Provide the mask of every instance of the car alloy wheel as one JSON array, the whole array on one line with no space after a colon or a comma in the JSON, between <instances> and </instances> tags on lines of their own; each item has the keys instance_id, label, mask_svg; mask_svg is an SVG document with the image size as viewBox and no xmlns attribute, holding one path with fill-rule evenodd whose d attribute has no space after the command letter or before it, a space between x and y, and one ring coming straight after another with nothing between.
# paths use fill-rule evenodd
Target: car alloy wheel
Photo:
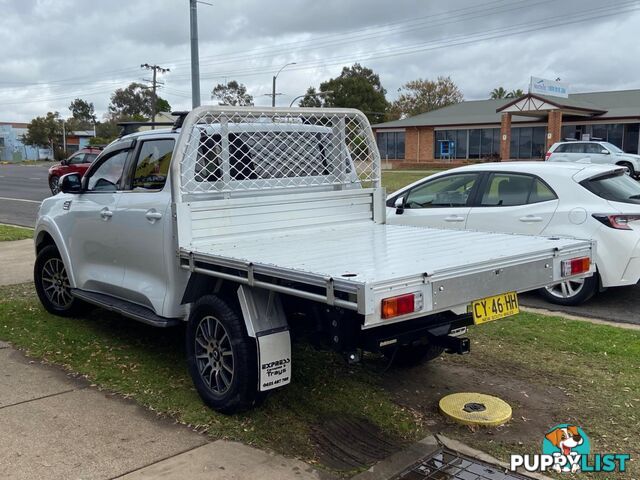
<instances>
[{"instance_id":1,"label":"car alloy wheel","mask_svg":"<svg viewBox=\"0 0 640 480\"><path fill-rule=\"evenodd\" d=\"M70 286L67 274L63 263L60 258L49 258L42 268L41 278L44 292L48 299L56 308L63 309L69 308L73 300L70 290Z\"/></svg>"},{"instance_id":2,"label":"car alloy wheel","mask_svg":"<svg viewBox=\"0 0 640 480\"><path fill-rule=\"evenodd\" d=\"M234 370L234 357L230 338L223 324L216 318L212 316L205 316L200 321L196 329L195 342L195 357L201 378L212 392L221 395L227 392L233 382Z\"/></svg>"},{"instance_id":3,"label":"car alloy wheel","mask_svg":"<svg viewBox=\"0 0 640 480\"><path fill-rule=\"evenodd\" d=\"M50 187L50 191L51 189L53 195L55 195L60 192L59 183L59 177L55 176L52 176L49 182Z\"/></svg>"},{"instance_id":4,"label":"car alloy wheel","mask_svg":"<svg viewBox=\"0 0 640 480\"><path fill-rule=\"evenodd\" d=\"M572 298L576 296L581 292L584 287L585 283L584 277L579 279L569 280L545 288L548 293L557 298L566 299Z\"/></svg>"}]
</instances>

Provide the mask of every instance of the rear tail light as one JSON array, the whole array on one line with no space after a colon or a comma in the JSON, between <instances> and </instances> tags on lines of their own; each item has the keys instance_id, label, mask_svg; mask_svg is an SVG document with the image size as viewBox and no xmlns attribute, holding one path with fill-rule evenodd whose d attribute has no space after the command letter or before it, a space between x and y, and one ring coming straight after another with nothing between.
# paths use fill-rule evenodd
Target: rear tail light
<instances>
[{"instance_id":1,"label":"rear tail light","mask_svg":"<svg viewBox=\"0 0 640 480\"><path fill-rule=\"evenodd\" d=\"M415 312L422 309L422 294L418 293L412 293L383 299L381 303L381 316L383 319L387 319Z\"/></svg>"},{"instance_id":2,"label":"rear tail light","mask_svg":"<svg viewBox=\"0 0 640 480\"><path fill-rule=\"evenodd\" d=\"M589 257L582 257L568 260L563 260L561 263L561 268L562 276L566 277L579 274L588 272L590 268L591 263Z\"/></svg>"},{"instance_id":3,"label":"rear tail light","mask_svg":"<svg viewBox=\"0 0 640 480\"><path fill-rule=\"evenodd\" d=\"M549 160L549 159L552 154L551 150L550 152L549 150L547 153L546 151L545 157L545 161Z\"/></svg>"},{"instance_id":4,"label":"rear tail light","mask_svg":"<svg viewBox=\"0 0 640 480\"><path fill-rule=\"evenodd\" d=\"M640 215L617 215L597 214L593 214L592 217L611 228L625 230L631 230L628 222L636 221L640 220Z\"/></svg>"}]
</instances>

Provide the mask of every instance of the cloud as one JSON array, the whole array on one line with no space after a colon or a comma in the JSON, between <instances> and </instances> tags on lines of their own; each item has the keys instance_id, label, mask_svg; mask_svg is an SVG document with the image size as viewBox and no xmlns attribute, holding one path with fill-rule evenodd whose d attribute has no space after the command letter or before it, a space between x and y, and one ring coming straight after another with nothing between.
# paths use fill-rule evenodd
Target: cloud
<instances>
[{"instance_id":1,"label":"cloud","mask_svg":"<svg viewBox=\"0 0 640 480\"><path fill-rule=\"evenodd\" d=\"M638 2L620 1L613 5L592 0L488 0L481 3L468 0L433 1L401 0L390 1L345 0L269 2L254 0L219 2L212 0L213 6L198 4L201 66L201 90L204 103L215 84L235 79L246 85L258 104L270 105L271 78L285 63L297 62L281 72L277 79L278 105L285 105L310 87L339 74L342 67L357 61L379 73L390 101L402 84L414 79L451 75L468 99L486 98L495 86L526 89L529 75L563 78L576 91L640 88L636 32L640 15ZM88 2L79 0L0 0L0 41L3 46L3 59L0 65L0 121L25 121L54 109L68 116L68 105L76 96L93 102L99 114L106 112L110 94L116 89L149 77L139 64L154 63L171 68L159 93L177 109L190 108L189 8L187 0L117 0ZM588 22L575 21L592 16Z\"/></svg>"}]
</instances>

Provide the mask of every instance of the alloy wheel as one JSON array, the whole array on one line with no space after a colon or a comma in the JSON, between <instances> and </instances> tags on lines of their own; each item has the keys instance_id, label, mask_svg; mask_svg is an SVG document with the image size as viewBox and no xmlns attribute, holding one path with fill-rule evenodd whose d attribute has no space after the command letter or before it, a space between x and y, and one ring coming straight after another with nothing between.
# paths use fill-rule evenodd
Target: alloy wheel
<instances>
[{"instance_id":1,"label":"alloy wheel","mask_svg":"<svg viewBox=\"0 0 640 480\"><path fill-rule=\"evenodd\" d=\"M205 316L200 321L196 329L195 342L195 356L200 376L211 391L217 394L221 395L228 391L233 382L234 370L234 357L230 338L223 324L216 318L212 316Z\"/></svg>"},{"instance_id":2,"label":"alloy wheel","mask_svg":"<svg viewBox=\"0 0 640 480\"><path fill-rule=\"evenodd\" d=\"M569 280L547 287L546 289L548 293L555 297L564 299L571 298L579 294L584 287L585 281L584 277L579 279Z\"/></svg>"},{"instance_id":3,"label":"alloy wheel","mask_svg":"<svg viewBox=\"0 0 640 480\"><path fill-rule=\"evenodd\" d=\"M71 305L73 298L70 292L70 285L63 262L60 258L49 258L43 266L41 274L42 284L45 293L50 302L60 309L66 309Z\"/></svg>"}]
</instances>

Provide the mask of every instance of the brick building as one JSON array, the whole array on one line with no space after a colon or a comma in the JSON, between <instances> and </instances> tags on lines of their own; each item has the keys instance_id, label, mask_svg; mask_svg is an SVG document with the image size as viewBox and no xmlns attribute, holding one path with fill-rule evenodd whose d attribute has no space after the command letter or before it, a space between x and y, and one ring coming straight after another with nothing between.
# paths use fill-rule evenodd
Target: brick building
<instances>
[{"instance_id":1,"label":"brick building","mask_svg":"<svg viewBox=\"0 0 640 480\"><path fill-rule=\"evenodd\" d=\"M529 93L519 98L473 101L467 101L404 119L378 124L373 127L383 161L388 161L394 166L457 161L543 159L544 154L551 144L562 139L596 138L608 141L630 153L639 153L640 107L640 90L628 90L571 94L566 98Z\"/></svg>"}]
</instances>

